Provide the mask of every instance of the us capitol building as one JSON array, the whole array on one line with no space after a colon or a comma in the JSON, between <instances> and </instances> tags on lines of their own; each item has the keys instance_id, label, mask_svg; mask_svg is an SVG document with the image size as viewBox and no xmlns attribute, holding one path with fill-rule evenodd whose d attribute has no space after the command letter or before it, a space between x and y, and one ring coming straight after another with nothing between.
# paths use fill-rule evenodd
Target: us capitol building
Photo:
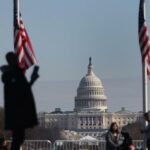
<instances>
[{"instance_id":1,"label":"us capitol building","mask_svg":"<svg viewBox=\"0 0 150 150\"><path fill-rule=\"evenodd\" d=\"M95 74L93 70L92 62L91 58L89 58L89 62L87 74L82 78L77 89L77 95L76 95L74 100L75 102L75 106L74 111L70 111L62 112L60 108L56 108L54 112L48 113L39 113L38 116L39 121L39 125L43 127L48 128L56 126L59 127L64 130L71 131L69 132L74 131L80 135L81 136L87 136L87 135L95 137L100 137L102 133L106 131L110 126L111 123L115 121L119 126L120 127L133 123L142 119L142 113L138 112L131 112L122 107L120 111L112 113L113 112L108 112L107 101L107 96L105 95L104 88L102 82Z\"/></svg>"}]
</instances>

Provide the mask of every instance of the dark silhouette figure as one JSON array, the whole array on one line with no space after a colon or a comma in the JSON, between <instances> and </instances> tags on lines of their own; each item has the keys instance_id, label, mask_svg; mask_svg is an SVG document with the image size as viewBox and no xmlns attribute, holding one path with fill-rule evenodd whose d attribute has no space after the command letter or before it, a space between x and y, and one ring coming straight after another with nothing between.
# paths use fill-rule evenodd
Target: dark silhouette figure
<instances>
[{"instance_id":1,"label":"dark silhouette figure","mask_svg":"<svg viewBox=\"0 0 150 150\"><path fill-rule=\"evenodd\" d=\"M144 118L148 123L144 129L141 129L141 133L145 135L145 139L147 147L148 150L150 150L150 111L144 113Z\"/></svg>"},{"instance_id":2,"label":"dark silhouette figure","mask_svg":"<svg viewBox=\"0 0 150 150\"><path fill-rule=\"evenodd\" d=\"M135 148L133 144L132 138L128 132L121 132L121 134L122 134L124 138L122 146L121 145L122 149L120 150L134 150Z\"/></svg>"},{"instance_id":3,"label":"dark silhouette figure","mask_svg":"<svg viewBox=\"0 0 150 150\"><path fill-rule=\"evenodd\" d=\"M34 98L31 89L31 87L36 80L39 76L37 72L38 68L39 67L35 67L33 72L31 76L31 80L29 83L27 80L24 73L24 70L21 69L18 64L18 58L16 54L12 52L8 52L6 55L6 59L8 64L3 66L0 68L2 72L2 81L4 84L4 97L5 117L5 129L13 131L12 132L12 141L11 150L19 150L22 143L23 143L25 136L25 129L27 128L31 128L38 124L36 113L36 109L34 101Z\"/></svg>"}]
</instances>

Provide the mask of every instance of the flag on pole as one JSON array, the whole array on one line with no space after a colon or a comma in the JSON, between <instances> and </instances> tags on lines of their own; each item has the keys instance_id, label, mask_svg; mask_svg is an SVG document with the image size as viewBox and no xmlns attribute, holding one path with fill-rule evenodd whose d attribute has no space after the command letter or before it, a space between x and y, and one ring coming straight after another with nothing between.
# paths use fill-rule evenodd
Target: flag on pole
<instances>
[{"instance_id":1,"label":"flag on pole","mask_svg":"<svg viewBox=\"0 0 150 150\"><path fill-rule=\"evenodd\" d=\"M17 9L17 5L15 0L14 5L14 49L16 54L17 54L19 62L19 66L23 69L25 70L27 69L34 64L36 64L36 59L33 48L28 35L24 25L23 23L23 19L22 18Z\"/></svg>"},{"instance_id":2,"label":"flag on pole","mask_svg":"<svg viewBox=\"0 0 150 150\"><path fill-rule=\"evenodd\" d=\"M146 25L145 8L145 0L140 0L139 11L139 30L138 28L139 36L139 43L141 51L142 58L142 62L145 63L146 68L147 72L147 75L150 79L150 42L148 32L147 23Z\"/></svg>"}]
</instances>

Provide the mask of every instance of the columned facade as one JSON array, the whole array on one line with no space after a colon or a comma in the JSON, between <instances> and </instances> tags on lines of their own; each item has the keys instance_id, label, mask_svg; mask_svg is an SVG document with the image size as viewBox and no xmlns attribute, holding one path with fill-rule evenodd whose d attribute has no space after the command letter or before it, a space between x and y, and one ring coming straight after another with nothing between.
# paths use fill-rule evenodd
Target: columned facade
<instances>
[{"instance_id":1,"label":"columned facade","mask_svg":"<svg viewBox=\"0 0 150 150\"><path fill-rule=\"evenodd\" d=\"M75 106L74 111L64 112L63 113L60 109L56 109L54 112L50 113L39 113L38 117L39 119L39 125L42 126L46 128L50 128L56 126L67 131L74 131L78 133L79 135L84 136L88 135L96 137L102 137L102 136L107 130L110 126L112 122L116 122L119 126L120 128L126 125L133 123L137 121L143 121L143 114L139 112L135 113L129 111L124 108L117 112L112 113L107 111L107 98L104 92L104 89L101 80L97 77L93 71L93 65L92 67L91 57L89 60L88 70L86 76L82 78L77 89L77 94L75 97Z\"/></svg>"}]
</instances>

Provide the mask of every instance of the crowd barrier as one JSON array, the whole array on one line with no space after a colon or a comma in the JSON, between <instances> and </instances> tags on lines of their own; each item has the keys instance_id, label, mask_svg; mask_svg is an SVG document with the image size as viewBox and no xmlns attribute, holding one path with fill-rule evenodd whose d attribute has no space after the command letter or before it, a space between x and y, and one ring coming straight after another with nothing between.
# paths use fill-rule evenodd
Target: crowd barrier
<instances>
[{"instance_id":1,"label":"crowd barrier","mask_svg":"<svg viewBox=\"0 0 150 150\"><path fill-rule=\"evenodd\" d=\"M21 150L53 150L52 144L51 141L47 140L25 140L23 144L20 149ZM11 145L11 141L8 141L8 150L10 150Z\"/></svg>"},{"instance_id":2,"label":"crowd barrier","mask_svg":"<svg viewBox=\"0 0 150 150\"><path fill-rule=\"evenodd\" d=\"M88 141L72 140L59 140L55 141L52 145L51 141L47 140L25 140L23 145L22 146L20 150L105 150L106 148L106 142L104 140L96 141ZM136 150L145 150L141 147L143 147L143 141L141 140L133 140L133 143L136 148ZM10 148L11 142L9 142L8 149L9 150Z\"/></svg>"},{"instance_id":3,"label":"crowd barrier","mask_svg":"<svg viewBox=\"0 0 150 150\"><path fill-rule=\"evenodd\" d=\"M63 140L65 141L60 140L59 141L55 141L54 145L53 146L54 149L52 150L105 150L105 141L69 141Z\"/></svg>"}]
</instances>

